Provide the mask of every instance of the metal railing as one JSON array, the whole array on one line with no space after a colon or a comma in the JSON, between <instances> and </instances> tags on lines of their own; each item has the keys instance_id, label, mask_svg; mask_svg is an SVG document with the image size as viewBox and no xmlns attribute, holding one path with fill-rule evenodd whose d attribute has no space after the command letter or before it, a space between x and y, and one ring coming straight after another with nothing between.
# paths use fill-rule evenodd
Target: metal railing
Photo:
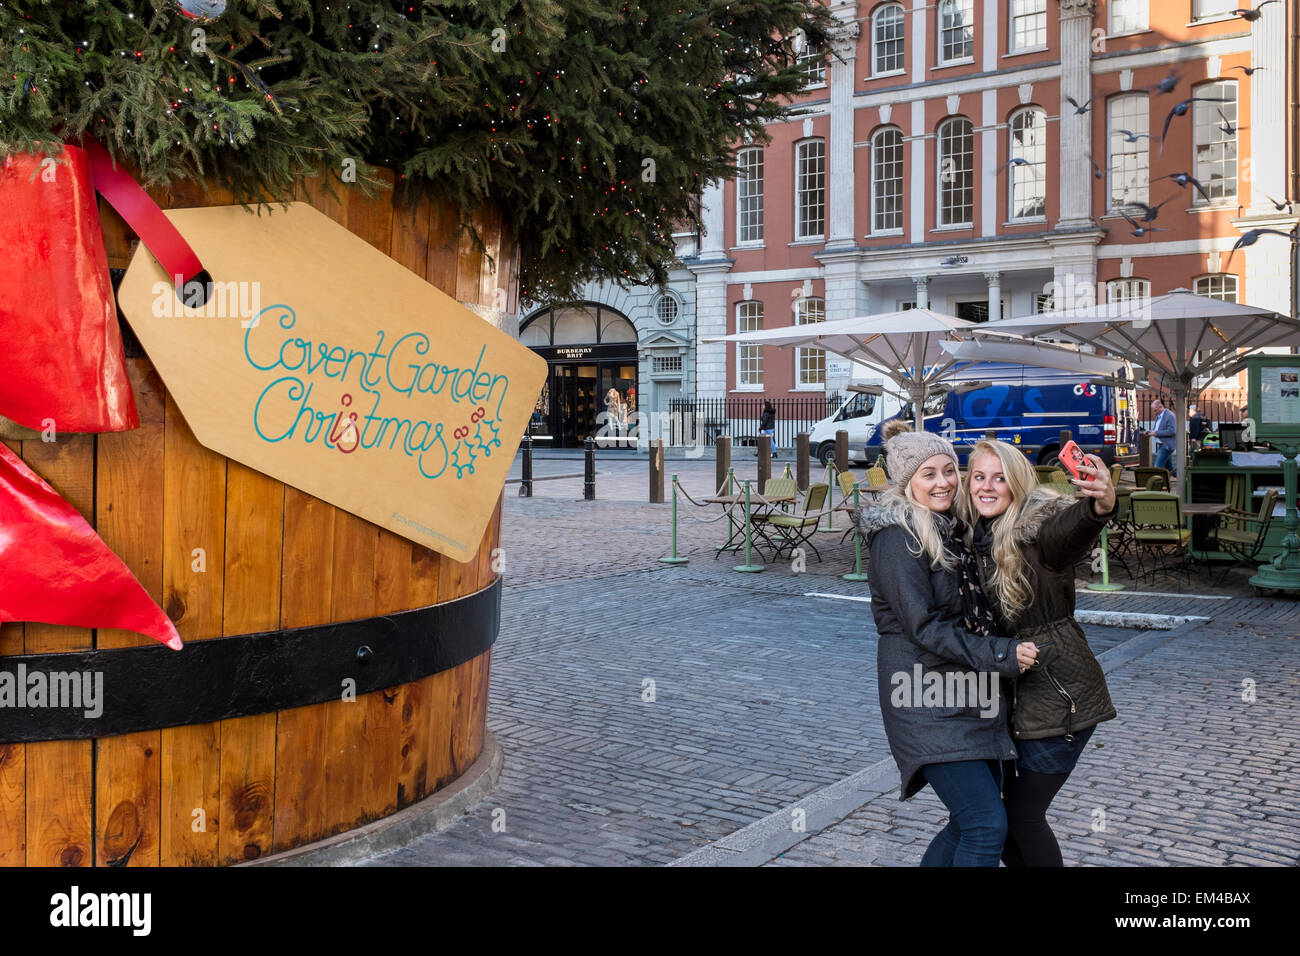
<instances>
[{"instance_id":1,"label":"metal railing","mask_svg":"<svg viewBox=\"0 0 1300 956\"><path fill-rule=\"evenodd\" d=\"M730 435L733 445L752 445L757 438L764 402L771 401L775 409L775 435L777 448L792 448L795 444L795 436L835 412L844 401L839 392L766 399L761 395L715 397L671 400L669 410L673 422L669 445L690 444L697 440L709 444L719 435Z\"/></svg>"},{"instance_id":2,"label":"metal railing","mask_svg":"<svg viewBox=\"0 0 1300 956\"><path fill-rule=\"evenodd\" d=\"M1246 415L1247 407L1247 395L1245 390L1237 389L1229 389L1204 390L1197 398L1195 403L1212 431L1221 422L1233 423L1242 421ZM1151 406L1154 398L1161 397L1167 404L1170 397L1151 390L1141 390L1138 394L1138 418L1139 428L1148 429L1154 424L1154 416L1151 411Z\"/></svg>"}]
</instances>

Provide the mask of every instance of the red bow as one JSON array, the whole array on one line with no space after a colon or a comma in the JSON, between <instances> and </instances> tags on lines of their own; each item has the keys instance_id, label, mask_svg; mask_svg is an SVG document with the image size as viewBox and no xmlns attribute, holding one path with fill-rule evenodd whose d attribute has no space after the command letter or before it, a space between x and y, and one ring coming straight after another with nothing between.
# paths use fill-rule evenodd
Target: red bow
<instances>
[{"instance_id":1,"label":"red bow","mask_svg":"<svg viewBox=\"0 0 1300 956\"><path fill-rule=\"evenodd\" d=\"M178 651L183 645L175 627L126 566L73 507L0 442L0 621L32 621L87 628L120 628L147 635Z\"/></svg>"}]
</instances>

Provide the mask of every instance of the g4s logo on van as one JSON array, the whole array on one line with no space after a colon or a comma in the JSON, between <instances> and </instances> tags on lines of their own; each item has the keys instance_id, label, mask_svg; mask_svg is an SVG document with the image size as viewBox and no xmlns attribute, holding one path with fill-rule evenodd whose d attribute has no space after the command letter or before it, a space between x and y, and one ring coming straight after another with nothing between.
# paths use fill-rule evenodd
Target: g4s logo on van
<instances>
[{"instance_id":1,"label":"g4s logo on van","mask_svg":"<svg viewBox=\"0 0 1300 956\"><path fill-rule=\"evenodd\" d=\"M1091 383L1084 382L1075 385L1073 389L1073 394L1079 396L1094 397L1097 393L1097 386Z\"/></svg>"}]
</instances>

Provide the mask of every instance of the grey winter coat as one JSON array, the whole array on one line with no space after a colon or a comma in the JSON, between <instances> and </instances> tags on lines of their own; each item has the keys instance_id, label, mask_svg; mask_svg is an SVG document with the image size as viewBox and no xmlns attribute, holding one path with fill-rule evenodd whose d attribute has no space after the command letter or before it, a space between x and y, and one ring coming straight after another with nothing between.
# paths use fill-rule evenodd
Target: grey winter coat
<instances>
[{"instance_id":1,"label":"grey winter coat","mask_svg":"<svg viewBox=\"0 0 1300 956\"><path fill-rule=\"evenodd\" d=\"M863 509L854 517L870 548L870 584L872 610L878 632L877 663L878 691L885 732L900 772L900 799L908 799L926 786L920 770L927 764L989 759L1003 760L1016 758L1008 721L1009 702L997 697L995 710L974 705L959 706L960 699L949 692L937 699L908 692L917 685L954 687L959 674L997 693L998 676L1013 678L1019 674L1013 638L977 636L964 629L958 573L931 569L928 557L911 553L917 548L898 504L886 504ZM951 537L951 521L940 515L954 550L961 544Z\"/></svg>"}]
</instances>

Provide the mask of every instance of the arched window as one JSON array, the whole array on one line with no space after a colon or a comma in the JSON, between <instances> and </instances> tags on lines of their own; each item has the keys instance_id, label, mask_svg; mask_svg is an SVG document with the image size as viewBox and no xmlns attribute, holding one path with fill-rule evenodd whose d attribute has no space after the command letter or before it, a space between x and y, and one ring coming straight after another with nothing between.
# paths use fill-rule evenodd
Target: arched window
<instances>
[{"instance_id":1,"label":"arched window","mask_svg":"<svg viewBox=\"0 0 1300 956\"><path fill-rule=\"evenodd\" d=\"M1238 290L1238 279L1236 275L1230 274L1210 274L1196 279L1194 285L1195 294L1230 302L1237 302Z\"/></svg>"},{"instance_id":2,"label":"arched window","mask_svg":"<svg viewBox=\"0 0 1300 956\"><path fill-rule=\"evenodd\" d=\"M1013 220L1040 219L1046 217L1046 118L1043 109L1030 107L1014 112L1009 123L1010 192L1010 207L1009 218Z\"/></svg>"},{"instance_id":3,"label":"arched window","mask_svg":"<svg viewBox=\"0 0 1300 956\"><path fill-rule=\"evenodd\" d=\"M944 63L972 59L974 54L973 22L974 18L974 0L941 0L939 7L939 62Z\"/></svg>"},{"instance_id":4,"label":"arched window","mask_svg":"<svg viewBox=\"0 0 1300 956\"><path fill-rule=\"evenodd\" d=\"M874 75L902 72L905 66L905 15L902 5L894 3L879 7L872 15L872 71Z\"/></svg>"},{"instance_id":5,"label":"arched window","mask_svg":"<svg viewBox=\"0 0 1300 956\"><path fill-rule=\"evenodd\" d=\"M795 387L810 387L825 386L825 351L820 348L810 348L796 347L795 352ZM803 297L795 300L795 324L800 325L825 321L825 308L824 299L817 297Z\"/></svg>"},{"instance_id":6,"label":"arched window","mask_svg":"<svg viewBox=\"0 0 1300 956\"><path fill-rule=\"evenodd\" d=\"M938 215L938 226L967 225L973 223L973 193L974 181L973 128L971 122L964 117L953 117L940 124L937 135Z\"/></svg>"},{"instance_id":7,"label":"arched window","mask_svg":"<svg viewBox=\"0 0 1300 956\"><path fill-rule=\"evenodd\" d=\"M796 146L795 195L795 240L823 237L825 229L826 158L824 141L820 139L802 141Z\"/></svg>"},{"instance_id":8,"label":"arched window","mask_svg":"<svg viewBox=\"0 0 1300 956\"><path fill-rule=\"evenodd\" d=\"M902 230L903 162L903 134L897 127L885 127L872 136L870 144L872 232Z\"/></svg>"},{"instance_id":9,"label":"arched window","mask_svg":"<svg viewBox=\"0 0 1300 956\"><path fill-rule=\"evenodd\" d=\"M761 388L763 381L763 361L762 346L755 344L737 343L737 365L736 388ZM764 315L763 303L756 301L747 301L736 304L736 332L762 331Z\"/></svg>"}]
</instances>

